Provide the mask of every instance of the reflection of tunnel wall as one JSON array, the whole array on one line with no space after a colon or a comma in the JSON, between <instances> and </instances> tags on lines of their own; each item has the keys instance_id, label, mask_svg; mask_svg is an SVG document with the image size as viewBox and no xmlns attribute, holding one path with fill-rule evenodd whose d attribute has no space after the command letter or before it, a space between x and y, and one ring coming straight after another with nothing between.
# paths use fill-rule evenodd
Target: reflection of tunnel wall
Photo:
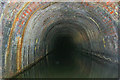
<instances>
[{"instance_id":1,"label":"reflection of tunnel wall","mask_svg":"<svg viewBox=\"0 0 120 80\"><path fill-rule=\"evenodd\" d=\"M23 68L46 55L47 53L52 51L54 49L59 46L59 41L57 46L53 44L58 43L56 41L60 40L59 38L63 39L64 38L68 39L67 37L71 38L67 41L70 41L71 45L74 45L75 49L81 50L85 50L91 54L111 62L116 63L118 62L117 57L117 48L118 44L117 43L118 39L117 28L117 17L116 13L117 11L116 7L112 7L115 8L114 14L110 12L114 9L110 9L109 13L105 10L108 10L103 7L108 6L104 3L25 3L24 5L17 3L16 4L19 10L18 14L16 9L16 17L13 17L7 27L10 27L8 28L4 28L4 31L8 30L9 34L3 33L3 35L9 40L3 41L3 45L7 45L7 47L2 46L6 49L2 51L5 52L4 63L3 67L5 68L5 75L10 76L12 76L8 74L13 74L22 70ZM118 3L114 3L113 6L114 6ZM7 19L2 21L7 22Z\"/></svg>"}]
</instances>

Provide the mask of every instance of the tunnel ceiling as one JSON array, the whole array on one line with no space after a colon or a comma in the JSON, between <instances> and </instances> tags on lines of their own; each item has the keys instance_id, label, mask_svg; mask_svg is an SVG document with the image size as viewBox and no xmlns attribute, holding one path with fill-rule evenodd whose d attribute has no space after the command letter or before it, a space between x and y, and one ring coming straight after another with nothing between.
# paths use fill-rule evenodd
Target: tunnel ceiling
<instances>
[{"instance_id":1,"label":"tunnel ceiling","mask_svg":"<svg viewBox=\"0 0 120 80\"><path fill-rule=\"evenodd\" d=\"M28 2L24 3L20 2L15 2L17 3L6 3L4 4L4 8L2 12L1 17L3 29L3 46L2 44L3 50L2 49L3 59L3 69L4 67L3 76L6 77L10 77L18 73L26 67L43 57L49 52L52 51L56 37L61 36L65 37L65 35L70 36L73 40L77 47L77 48L81 48L86 52L90 54L106 60L113 63L118 63L118 6L117 2L115 3L110 3L108 4L104 2L100 2L96 3L96 2L87 3L77 2L78 3L70 2L62 2L64 3L56 2L46 2L48 3L40 2Z\"/></svg>"}]
</instances>

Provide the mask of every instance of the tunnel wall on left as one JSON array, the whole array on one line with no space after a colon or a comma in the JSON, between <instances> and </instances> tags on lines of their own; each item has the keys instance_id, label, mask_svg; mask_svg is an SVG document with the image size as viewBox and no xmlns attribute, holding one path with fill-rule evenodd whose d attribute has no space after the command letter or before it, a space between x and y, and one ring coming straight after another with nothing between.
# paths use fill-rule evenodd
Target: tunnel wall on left
<instances>
[{"instance_id":1,"label":"tunnel wall on left","mask_svg":"<svg viewBox=\"0 0 120 80\"><path fill-rule=\"evenodd\" d=\"M59 9L63 7L61 6L66 4L68 3L52 3L30 2L25 3L21 2L17 2L15 3L7 3L4 5L4 9L2 14L1 15L2 24L3 32L2 52L3 56L3 66L2 64L3 70L3 77L10 77L20 72L26 67L33 63L39 59L43 57L47 54L47 51L44 39L44 35L47 31L49 26L56 21L63 15L61 13L60 15ZM96 40L91 38L92 42L90 43L94 45L97 43L99 45L99 42L105 43L104 44L104 45L97 46L95 49L96 46L91 46L91 51L96 51L102 53L108 54L112 54L112 56L115 56L119 53L117 52L118 46L118 42L117 44L118 38L117 28L118 18L118 7L115 5L118 3L111 3L107 5L106 3L77 3L81 5L80 6L76 5L73 7L70 6L71 5L73 6L74 4L69 4L69 5L70 9L77 9L76 6L79 8L81 8L84 13L84 11L88 12L93 11L97 14L95 15L101 15L98 17L101 17L101 20L96 19L95 21L93 17L88 19L94 22L93 24L98 26L103 24L103 28L101 25L100 28L100 29L102 32L96 32L96 34L100 33L100 35L99 40ZM87 27L89 28L85 30L89 32L90 32L89 29L91 29L92 33L90 33L90 37L91 36L95 35L94 29L96 31L96 30L99 31L99 29L97 28ZM51 15L50 14L55 11L56 11L55 14ZM100 20L102 24L97 23L99 22ZM116 58L114 61L117 62ZM80 15L82 14L83 16L83 13L80 13ZM67 8L63 9L66 10L67 10ZM74 17L73 15L72 18ZM69 17L65 18L66 19Z\"/></svg>"}]
</instances>

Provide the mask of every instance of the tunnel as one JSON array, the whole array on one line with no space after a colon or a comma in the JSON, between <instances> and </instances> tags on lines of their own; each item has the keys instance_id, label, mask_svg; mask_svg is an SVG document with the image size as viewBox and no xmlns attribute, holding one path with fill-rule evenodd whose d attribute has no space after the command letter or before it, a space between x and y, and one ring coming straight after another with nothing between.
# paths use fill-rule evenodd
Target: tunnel
<instances>
[{"instance_id":1,"label":"tunnel","mask_svg":"<svg viewBox=\"0 0 120 80\"><path fill-rule=\"evenodd\" d=\"M119 74L119 62L118 41L119 43L118 36L118 29L119 31L118 25L119 21L118 19L119 7L118 2L112 2L108 3L104 2L24 2L26 3L20 2L14 3L3 3L3 8L1 18L3 29L2 53L2 74L3 78L118 78Z\"/></svg>"}]
</instances>

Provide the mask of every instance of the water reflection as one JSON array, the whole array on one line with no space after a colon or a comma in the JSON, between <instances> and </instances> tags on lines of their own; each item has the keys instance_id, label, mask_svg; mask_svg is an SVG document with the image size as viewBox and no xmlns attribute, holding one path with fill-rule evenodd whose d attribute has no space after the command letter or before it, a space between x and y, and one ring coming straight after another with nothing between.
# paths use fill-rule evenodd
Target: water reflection
<instances>
[{"instance_id":1,"label":"water reflection","mask_svg":"<svg viewBox=\"0 0 120 80\"><path fill-rule=\"evenodd\" d=\"M59 41L59 43L56 42L56 45L53 51L48 53L49 55L47 56L38 63L31 68L26 71L18 76L20 78L116 78L118 76L118 72L117 65L110 63L106 63L101 61L96 58L96 59L91 56L86 56L82 54L87 54L83 52L82 53L82 49L80 50L79 48L79 51L73 43L72 44L72 39L69 37L61 37L63 38L59 38L55 41ZM62 43L64 44L61 44Z\"/></svg>"}]
</instances>

